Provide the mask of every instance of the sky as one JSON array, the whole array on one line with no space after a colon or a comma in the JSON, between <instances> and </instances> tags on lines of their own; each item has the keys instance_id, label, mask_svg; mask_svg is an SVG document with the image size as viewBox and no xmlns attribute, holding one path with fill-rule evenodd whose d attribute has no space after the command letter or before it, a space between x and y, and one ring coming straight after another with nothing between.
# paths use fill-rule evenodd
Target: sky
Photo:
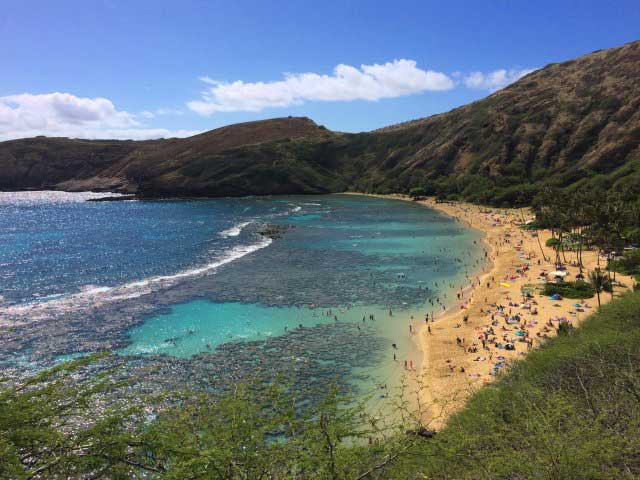
<instances>
[{"instance_id":1,"label":"sky","mask_svg":"<svg viewBox=\"0 0 640 480\"><path fill-rule=\"evenodd\" d=\"M306 116L335 131L360 132L439 113L484 97L540 67L640 39L640 1L484 0L361 1L301 0L279 1L45 0L0 0L0 140L42 135L81 138L150 138L186 136L233 123L285 116Z\"/></svg>"}]
</instances>

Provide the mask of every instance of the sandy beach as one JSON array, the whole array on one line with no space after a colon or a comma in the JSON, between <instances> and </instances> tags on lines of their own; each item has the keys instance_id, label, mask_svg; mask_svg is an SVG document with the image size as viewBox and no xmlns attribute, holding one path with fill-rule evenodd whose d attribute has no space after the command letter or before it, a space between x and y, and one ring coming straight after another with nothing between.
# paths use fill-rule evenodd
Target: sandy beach
<instances>
[{"instance_id":1,"label":"sandy beach","mask_svg":"<svg viewBox=\"0 0 640 480\"><path fill-rule=\"evenodd\" d=\"M598 308L597 298L553 300L539 292L546 281L544 275L556 270L554 250L544 244L552 236L550 231L525 231L519 226L534 217L530 209L501 209L463 203L438 203L432 198L418 202L428 207L443 212L469 227L482 230L489 262L485 271L469 277L469 285L461 291L455 305L447 305L447 311L414 329L413 340L423 358L417 371L408 373L424 423L432 428L441 428L449 415L462 407L469 396L480 387L493 381L513 363L541 345L546 339L555 336L558 325L566 321L576 328L591 313ZM584 251L583 256L583 273L586 277L598 264L597 251ZM579 272L578 266L571 264L575 259L575 252L566 252L566 280L572 281ZM634 278L618 274L613 296L633 287ZM601 298L602 305L611 300L612 294L602 292ZM412 201L408 196L388 195L383 197ZM600 257L600 265L604 268L606 260Z\"/></svg>"}]
</instances>

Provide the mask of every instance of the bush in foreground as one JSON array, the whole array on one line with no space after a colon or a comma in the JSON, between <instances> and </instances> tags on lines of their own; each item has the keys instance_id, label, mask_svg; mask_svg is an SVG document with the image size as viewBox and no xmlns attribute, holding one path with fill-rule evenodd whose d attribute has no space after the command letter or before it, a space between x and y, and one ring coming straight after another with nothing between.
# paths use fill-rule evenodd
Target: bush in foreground
<instances>
[{"instance_id":1,"label":"bush in foreground","mask_svg":"<svg viewBox=\"0 0 640 480\"><path fill-rule=\"evenodd\" d=\"M300 406L295 390L279 385L256 388L257 384L238 384L225 396L214 401L207 394L194 392L173 393L177 400L172 407L165 403L158 417L149 416L143 405L162 405L157 396L132 406L121 399L105 410L105 398L119 398L119 394L109 395L126 384L115 383L107 372L80 383L75 381L82 369L93 366L94 356L65 364L37 375L20 384L0 386L0 479L30 480L35 479L181 479L370 479L402 455L418 438L404 434L406 429L415 429L417 425L406 403L398 405L396 418L392 421L370 415L364 404L351 401L334 390L326 392L320 401L312 405Z\"/></svg>"}]
</instances>

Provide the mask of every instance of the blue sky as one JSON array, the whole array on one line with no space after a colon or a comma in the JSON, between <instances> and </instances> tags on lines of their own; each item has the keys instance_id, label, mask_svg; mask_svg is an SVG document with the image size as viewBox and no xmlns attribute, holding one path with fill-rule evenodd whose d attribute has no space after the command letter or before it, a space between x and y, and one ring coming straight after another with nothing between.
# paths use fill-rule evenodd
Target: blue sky
<instances>
[{"instance_id":1,"label":"blue sky","mask_svg":"<svg viewBox=\"0 0 640 480\"><path fill-rule=\"evenodd\" d=\"M485 96L531 69L640 39L640 1L630 1L391 1L203 1L115 0L3 1L0 16L0 140L37 134L100 137L140 138L188 134L236 122L290 115L308 116L334 130L356 132L442 112Z\"/></svg>"}]
</instances>

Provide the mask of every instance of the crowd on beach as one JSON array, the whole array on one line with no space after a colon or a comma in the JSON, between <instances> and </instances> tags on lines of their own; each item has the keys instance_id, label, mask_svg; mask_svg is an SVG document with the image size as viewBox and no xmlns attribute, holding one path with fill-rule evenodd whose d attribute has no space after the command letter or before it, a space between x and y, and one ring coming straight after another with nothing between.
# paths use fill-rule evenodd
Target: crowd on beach
<instances>
[{"instance_id":1,"label":"crowd on beach","mask_svg":"<svg viewBox=\"0 0 640 480\"><path fill-rule=\"evenodd\" d=\"M577 325L593 308L589 301L564 299L559 296L541 296L539 290L549 279L550 272L556 268L551 259L539 250L551 236L548 231L525 230L521 227L533 218L529 211L520 209L488 209L478 206L460 203L437 204L432 200L425 200L428 206L443 211L469 226L484 231L484 256L487 264L483 273L472 277L467 273L464 284L457 286L456 299L436 298L429 301L434 310L425 314L424 323L416 327L412 316L408 333L420 346L424 356L421 369L415 370L411 358L404 361L404 368L421 381L420 394L427 403L459 397L449 403L449 408L455 409L464 403L459 398L464 398L479 385L490 382L513 362L541 344L546 339L555 335L563 323L569 328ZM583 261L585 270L593 268L598 260L597 252L587 252ZM568 277L581 277L576 265L569 262L564 268ZM465 263L465 268L482 265Z\"/></svg>"}]
</instances>

